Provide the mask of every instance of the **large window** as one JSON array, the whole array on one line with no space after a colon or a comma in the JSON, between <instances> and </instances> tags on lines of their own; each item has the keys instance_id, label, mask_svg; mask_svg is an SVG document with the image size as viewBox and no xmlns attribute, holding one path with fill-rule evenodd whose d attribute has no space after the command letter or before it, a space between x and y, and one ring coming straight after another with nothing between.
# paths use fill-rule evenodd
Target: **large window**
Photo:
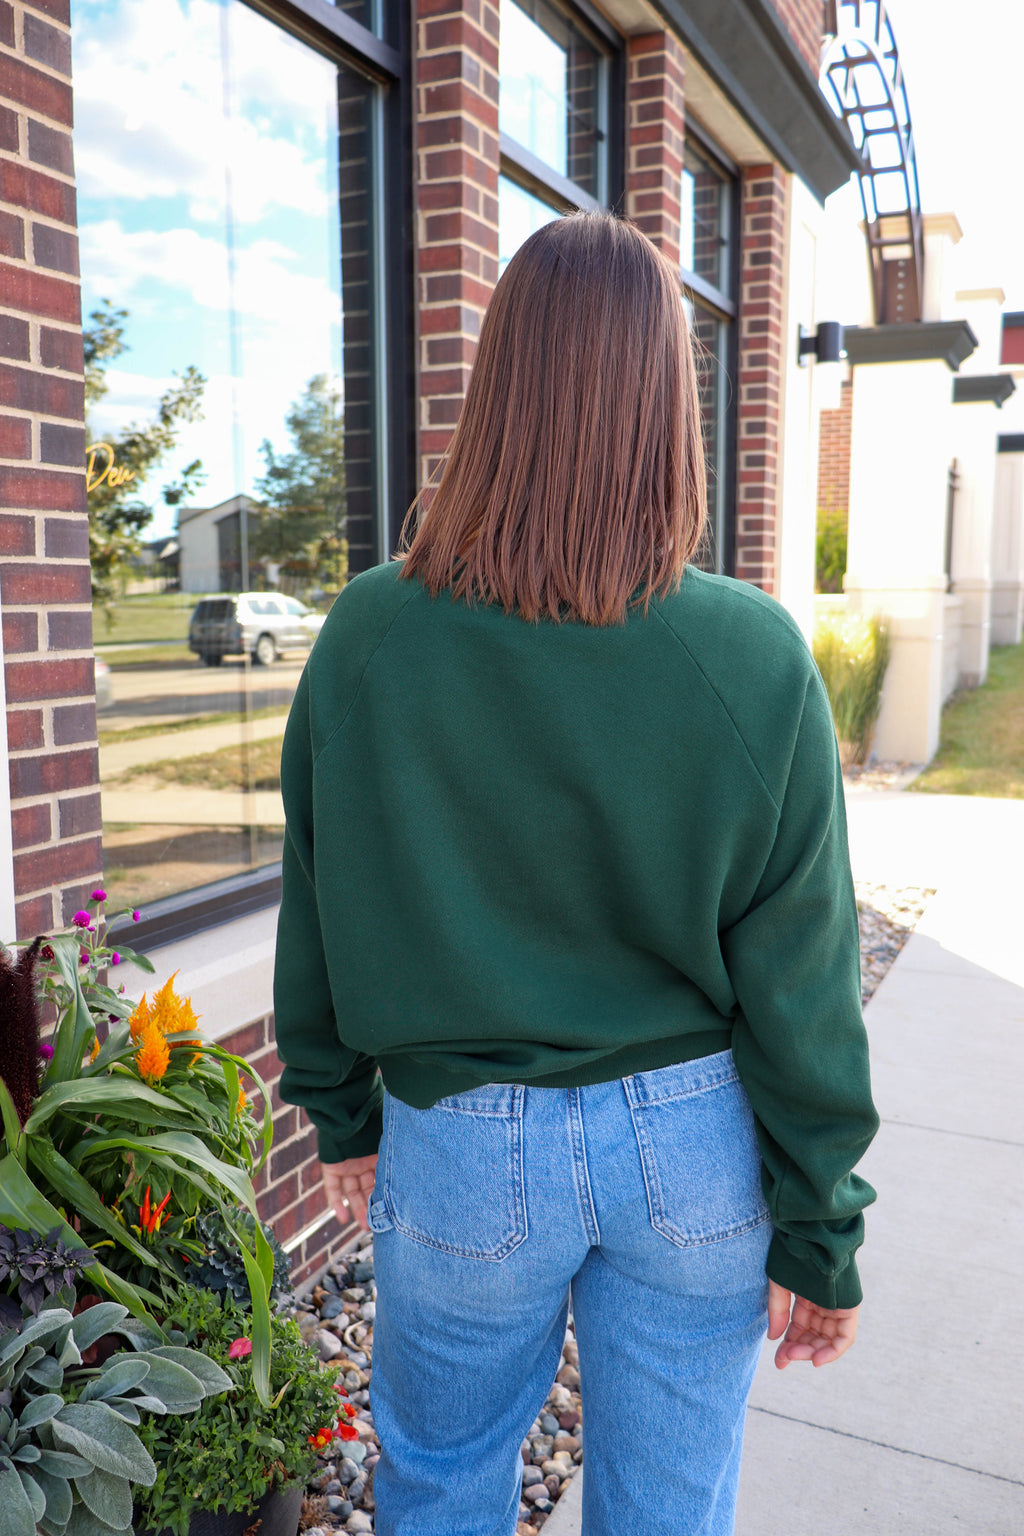
<instances>
[{"instance_id":1,"label":"large window","mask_svg":"<svg viewBox=\"0 0 1024 1536\"><path fill-rule=\"evenodd\" d=\"M382 162L382 88L345 48L364 25L380 34L381 8L372 0L339 6L338 47L320 52L241 0L75 0L76 140L87 373L90 513L96 538L93 567L104 589L95 613L106 888L112 900L145 904L272 866L281 854L280 746L288 708L310 645L347 576L383 558L389 545L388 404L381 362L386 353L383 213L378 188ZM384 44L370 39L378 79Z\"/></svg>"},{"instance_id":2,"label":"large window","mask_svg":"<svg viewBox=\"0 0 1024 1536\"><path fill-rule=\"evenodd\" d=\"M499 122L502 161L499 188L499 258L501 270L530 233L568 209L608 205L618 193L622 174L615 148L619 140L617 106L622 84L616 36L597 13L544 0L502 0L500 15Z\"/></svg>"},{"instance_id":3,"label":"large window","mask_svg":"<svg viewBox=\"0 0 1024 1536\"><path fill-rule=\"evenodd\" d=\"M689 136L685 145L681 193L680 266L695 344L708 476L709 542L701 562L710 570L729 573L734 565L735 448L735 330L737 278L737 185L734 176L710 146Z\"/></svg>"}]
</instances>

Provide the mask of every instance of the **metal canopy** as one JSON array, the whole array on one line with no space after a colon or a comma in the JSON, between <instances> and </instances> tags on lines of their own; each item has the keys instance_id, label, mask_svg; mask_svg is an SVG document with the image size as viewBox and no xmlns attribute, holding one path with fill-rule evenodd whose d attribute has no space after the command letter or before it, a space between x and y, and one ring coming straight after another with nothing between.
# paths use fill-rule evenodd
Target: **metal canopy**
<instances>
[{"instance_id":1,"label":"metal canopy","mask_svg":"<svg viewBox=\"0 0 1024 1536\"><path fill-rule=\"evenodd\" d=\"M834 112L844 121L864 159L859 181L864 210L876 324L894 324L921 321L924 259L921 205L911 115L897 46L883 0L826 0L824 45L820 78L822 89Z\"/></svg>"}]
</instances>

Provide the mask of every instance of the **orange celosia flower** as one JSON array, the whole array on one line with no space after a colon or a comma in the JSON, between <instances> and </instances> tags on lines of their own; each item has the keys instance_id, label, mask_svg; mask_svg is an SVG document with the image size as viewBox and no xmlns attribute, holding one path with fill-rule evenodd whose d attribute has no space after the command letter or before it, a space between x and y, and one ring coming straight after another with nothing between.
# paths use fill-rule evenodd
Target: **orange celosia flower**
<instances>
[{"instance_id":1,"label":"orange celosia flower","mask_svg":"<svg viewBox=\"0 0 1024 1536\"><path fill-rule=\"evenodd\" d=\"M170 1048L161 1031L154 1023L150 1021L143 1030L140 1047L135 1056L135 1064L140 1075L151 1087L165 1075L170 1059Z\"/></svg>"},{"instance_id":2,"label":"orange celosia flower","mask_svg":"<svg viewBox=\"0 0 1024 1536\"><path fill-rule=\"evenodd\" d=\"M144 1030L151 1018L151 1010L145 993L131 1016L129 1022L131 1040L137 1041L141 1039Z\"/></svg>"},{"instance_id":3,"label":"orange celosia flower","mask_svg":"<svg viewBox=\"0 0 1024 1536\"><path fill-rule=\"evenodd\" d=\"M189 998L179 997L173 989L177 971L154 993L151 1003L145 994L130 1019L130 1032L133 1040L140 1041L147 1026L152 1024L162 1035L183 1034L197 1030L198 1021ZM173 1042L172 1048L198 1043L196 1039Z\"/></svg>"},{"instance_id":4,"label":"orange celosia flower","mask_svg":"<svg viewBox=\"0 0 1024 1536\"><path fill-rule=\"evenodd\" d=\"M96 1061L101 1048L99 1037L95 1035L92 1047L87 1059L90 1064Z\"/></svg>"},{"instance_id":5,"label":"orange celosia flower","mask_svg":"<svg viewBox=\"0 0 1024 1536\"><path fill-rule=\"evenodd\" d=\"M245 1110L248 1104L248 1099L244 1088L240 1087L237 1103L237 1112L240 1113Z\"/></svg>"}]
</instances>

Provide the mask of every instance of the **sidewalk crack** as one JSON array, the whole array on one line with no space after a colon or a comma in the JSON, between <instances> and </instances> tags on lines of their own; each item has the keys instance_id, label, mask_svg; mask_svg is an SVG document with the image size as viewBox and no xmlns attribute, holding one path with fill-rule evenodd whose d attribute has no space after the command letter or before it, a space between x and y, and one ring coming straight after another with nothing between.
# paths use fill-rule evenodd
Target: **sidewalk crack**
<instances>
[{"instance_id":1,"label":"sidewalk crack","mask_svg":"<svg viewBox=\"0 0 1024 1536\"><path fill-rule=\"evenodd\" d=\"M766 1408L750 1405L751 1411L820 1430L837 1436L934 1463L943 1465L975 1475L1007 1483L1016 1486L1024 1487L1024 1481L969 1466L943 1458L912 1450L887 1442L841 1430Z\"/></svg>"}]
</instances>

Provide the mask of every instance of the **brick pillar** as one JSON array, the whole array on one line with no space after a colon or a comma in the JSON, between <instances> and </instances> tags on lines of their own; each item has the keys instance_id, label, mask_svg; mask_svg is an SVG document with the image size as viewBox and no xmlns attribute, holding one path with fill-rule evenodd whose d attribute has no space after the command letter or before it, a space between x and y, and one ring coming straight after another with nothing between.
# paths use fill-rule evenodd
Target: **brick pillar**
<instances>
[{"instance_id":1,"label":"brick pillar","mask_svg":"<svg viewBox=\"0 0 1024 1536\"><path fill-rule=\"evenodd\" d=\"M675 266L679 265L684 118L684 56L681 43L673 33L664 31L627 38L627 214Z\"/></svg>"},{"instance_id":2,"label":"brick pillar","mask_svg":"<svg viewBox=\"0 0 1024 1536\"><path fill-rule=\"evenodd\" d=\"M820 61L824 13L824 0L771 0L782 23L811 71L817 76Z\"/></svg>"},{"instance_id":3,"label":"brick pillar","mask_svg":"<svg viewBox=\"0 0 1024 1536\"><path fill-rule=\"evenodd\" d=\"M498 275L498 59L499 7L495 0L416 0L417 289L419 334L419 452L421 485L438 469L460 413L484 310Z\"/></svg>"},{"instance_id":4,"label":"brick pillar","mask_svg":"<svg viewBox=\"0 0 1024 1536\"><path fill-rule=\"evenodd\" d=\"M0 603L2 610L18 938L64 924L102 870L93 669L88 531L84 474L84 398L75 194L71 140L72 110L69 0L0 1Z\"/></svg>"},{"instance_id":5,"label":"brick pillar","mask_svg":"<svg viewBox=\"0 0 1024 1536\"><path fill-rule=\"evenodd\" d=\"M852 369L840 387L840 403L837 409L822 410L820 415L819 464L817 494L817 508L848 512L849 506L853 389L854 373Z\"/></svg>"},{"instance_id":6,"label":"brick pillar","mask_svg":"<svg viewBox=\"0 0 1024 1536\"><path fill-rule=\"evenodd\" d=\"M742 193L738 392L738 499L736 521L736 576L772 593L775 585L777 502L781 440L780 402L783 365L782 325L786 184L785 173L772 164L743 170Z\"/></svg>"}]
</instances>

